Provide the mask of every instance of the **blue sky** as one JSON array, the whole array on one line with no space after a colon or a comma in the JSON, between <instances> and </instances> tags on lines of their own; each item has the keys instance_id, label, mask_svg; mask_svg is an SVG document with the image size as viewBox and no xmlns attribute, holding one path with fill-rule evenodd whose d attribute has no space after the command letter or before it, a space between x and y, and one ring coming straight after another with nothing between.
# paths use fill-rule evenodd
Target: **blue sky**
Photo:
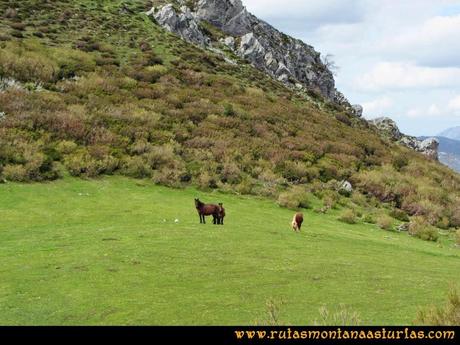
<instances>
[{"instance_id":1,"label":"blue sky","mask_svg":"<svg viewBox=\"0 0 460 345\"><path fill-rule=\"evenodd\" d=\"M414 135L435 135L447 128L460 125L460 0L256 0L243 0L249 11L281 30L313 46L324 55L331 54L339 69L336 78L337 88L345 94L350 101L364 106L366 118L389 116L396 121L403 132Z\"/></svg>"}]
</instances>

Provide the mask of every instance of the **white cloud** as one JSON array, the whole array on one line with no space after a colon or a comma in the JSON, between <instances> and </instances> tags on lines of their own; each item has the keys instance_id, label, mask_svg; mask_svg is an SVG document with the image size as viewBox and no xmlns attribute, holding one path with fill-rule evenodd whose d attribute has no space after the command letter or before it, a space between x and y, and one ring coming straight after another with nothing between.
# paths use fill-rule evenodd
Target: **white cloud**
<instances>
[{"instance_id":1,"label":"white cloud","mask_svg":"<svg viewBox=\"0 0 460 345\"><path fill-rule=\"evenodd\" d=\"M452 16L438 16L432 17L420 24L409 27L404 30L398 35L384 38L379 46L380 51L395 56L404 57L416 60L420 64L431 66L460 66L460 15L454 15Z\"/></svg>"},{"instance_id":2,"label":"white cloud","mask_svg":"<svg viewBox=\"0 0 460 345\"><path fill-rule=\"evenodd\" d=\"M449 105L448 103L448 108L451 110L456 111L460 111L460 95L457 96L450 100Z\"/></svg>"},{"instance_id":3,"label":"white cloud","mask_svg":"<svg viewBox=\"0 0 460 345\"><path fill-rule=\"evenodd\" d=\"M359 89L370 91L375 91L393 89L413 89L453 87L460 87L460 68L438 68L417 66L415 64L403 62L381 62L374 66L371 71L358 77L356 82Z\"/></svg>"},{"instance_id":4,"label":"white cloud","mask_svg":"<svg viewBox=\"0 0 460 345\"><path fill-rule=\"evenodd\" d=\"M380 116L382 113L393 105L393 100L386 96L384 96L368 102L363 103L362 105L364 109L364 113L366 117Z\"/></svg>"},{"instance_id":5,"label":"white cloud","mask_svg":"<svg viewBox=\"0 0 460 345\"><path fill-rule=\"evenodd\" d=\"M410 118L434 118L438 117L443 114L443 112L438 105L434 104L431 104L427 109L418 107L419 108L413 108L407 111L407 116Z\"/></svg>"},{"instance_id":6,"label":"white cloud","mask_svg":"<svg viewBox=\"0 0 460 345\"><path fill-rule=\"evenodd\" d=\"M306 26L312 27L328 23L343 23L356 22L362 20L364 0L355 0L352 2L345 2L342 0L328 0L316 1L294 0L285 0L283 3L278 0L242 0L249 11L264 19L269 20L271 23L281 21L289 21Z\"/></svg>"}]
</instances>

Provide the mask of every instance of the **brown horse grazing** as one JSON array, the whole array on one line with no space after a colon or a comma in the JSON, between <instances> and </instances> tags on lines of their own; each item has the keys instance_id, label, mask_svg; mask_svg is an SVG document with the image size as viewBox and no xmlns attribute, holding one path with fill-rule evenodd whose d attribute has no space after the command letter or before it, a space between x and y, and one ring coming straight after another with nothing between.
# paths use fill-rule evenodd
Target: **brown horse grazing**
<instances>
[{"instance_id":1,"label":"brown horse grazing","mask_svg":"<svg viewBox=\"0 0 460 345\"><path fill-rule=\"evenodd\" d=\"M296 232L300 232L302 223L303 223L303 214L301 213L296 213L294 216L291 224L294 231Z\"/></svg>"},{"instance_id":2,"label":"brown horse grazing","mask_svg":"<svg viewBox=\"0 0 460 345\"><path fill-rule=\"evenodd\" d=\"M195 206L197 210L200 217L200 223L206 224L205 220L205 216L213 215L213 224L218 224L217 222L219 218L220 207L218 205L210 204L205 204L198 199L195 199Z\"/></svg>"},{"instance_id":3,"label":"brown horse grazing","mask_svg":"<svg viewBox=\"0 0 460 345\"><path fill-rule=\"evenodd\" d=\"M223 203L219 203L219 209L218 224L223 225L224 225L224 218L226 214L225 213L225 208L223 207Z\"/></svg>"}]
</instances>

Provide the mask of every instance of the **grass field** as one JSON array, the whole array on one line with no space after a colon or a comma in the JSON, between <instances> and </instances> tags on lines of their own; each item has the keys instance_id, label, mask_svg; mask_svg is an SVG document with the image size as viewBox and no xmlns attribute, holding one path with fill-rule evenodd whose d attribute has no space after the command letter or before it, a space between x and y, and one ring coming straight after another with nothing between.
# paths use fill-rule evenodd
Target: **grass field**
<instances>
[{"instance_id":1,"label":"grass field","mask_svg":"<svg viewBox=\"0 0 460 345\"><path fill-rule=\"evenodd\" d=\"M208 194L191 189L177 190L154 186L149 182L116 177L88 181L68 178L57 182L42 184L0 184L0 325L224 325L253 324L267 319L266 303L270 300L281 301L279 319L282 324L309 325L319 318L319 308L324 305L332 312L341 304L359 313L362 324L411 324L419 307L443 303L450 283L460 284L460 251L446 238L439 243L426 242L398 233L379 230L375 225L365 224L348 225L338 222L336 214L320 215L305 210L305 226L298 235L288 228L293 212L278 207L273 201L218 193ZM196 196L208 202L224 202L227 212L224 226L200 225L193 201Z\"/></svg>"}]
</instances>

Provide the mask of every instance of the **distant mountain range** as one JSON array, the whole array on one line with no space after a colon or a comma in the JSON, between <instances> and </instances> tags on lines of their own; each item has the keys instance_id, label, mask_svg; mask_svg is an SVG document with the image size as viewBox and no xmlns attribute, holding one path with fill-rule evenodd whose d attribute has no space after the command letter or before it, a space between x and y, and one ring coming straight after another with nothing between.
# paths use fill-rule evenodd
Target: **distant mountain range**
<instances>
[{"instance_id":1,"label":"distant mountain range","mask_svg":"<svg viewBox=\"0 0 460 345\"><path fill-rule=\"evenodd\" d=\"M458 127L453 127L446 130L438 134L439 137L443 137L455 140L460 140L460 126L456 126Z\"/></svg>"},{"instance_id":2,"label":"distant mountain range","mask_svg":"<svg viewBox=\"0 0 460 345\"><path fill-rule=\"evenodd\" d=\"M437 136L434 137L439 141L439 158L440 162L448 166L454 170L460 173L460 127L454 127L446 130L442 132ZM418 139L426 139L431 137L422 136Z\"/></svg>"}]
</instances>

